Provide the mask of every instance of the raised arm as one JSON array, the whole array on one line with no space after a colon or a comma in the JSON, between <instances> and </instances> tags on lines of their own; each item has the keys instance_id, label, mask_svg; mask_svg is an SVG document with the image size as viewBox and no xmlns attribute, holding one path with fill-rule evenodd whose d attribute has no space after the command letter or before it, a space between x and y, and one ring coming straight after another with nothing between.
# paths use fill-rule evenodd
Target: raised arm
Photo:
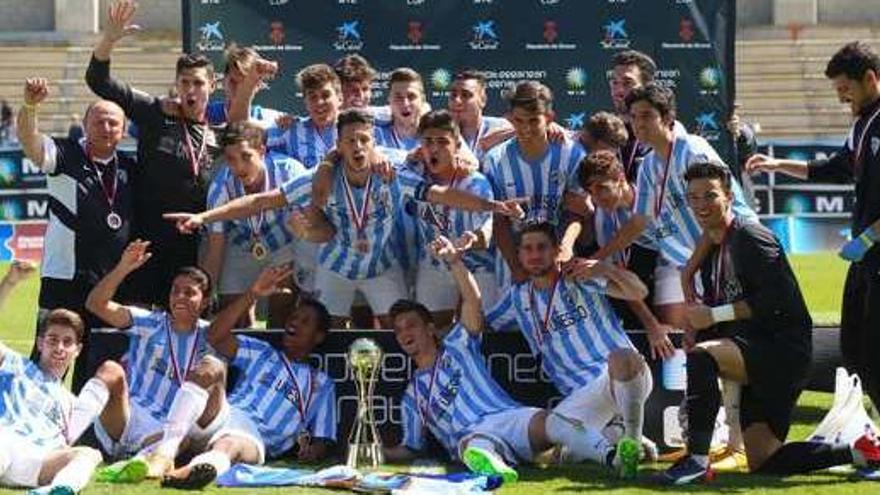
<instances>
[{"instance_id":1,"label":"raised arm","mask_svg":"<svg viewBox=\"0 0 880 495\"><path fill-rule=\"evenodd\" d=\"M128 308L112 300L121 284L128 275L145 264L152 255L147 251L151 242L138 239L130 243L124 251L117 265L106 275L102 278L89 294L86 301L86 308L91 312L115 328L123 329L132 326L132 317Z\"/></svg>"},{"instance_id":2,"label":"raised arm","mask_svg":"<svg viewBox=\"0 0 880 495\"><path fill-rule=\"evenodd\" d=\"M214 319L209 328L207 339L210 344L215 350L231 361L236 355L238 350L238 341L233 332L239 319L247 312L257 299L268 296L277 291L280 284L294 271L288 266L274 266L264 269L245 294L240 296L222 310Z\"/></svg>"},{"instance_id":3,"label":"raised arm","mask_svg":"<svg viewBox=\"0 0 880 495\"><path fill-rule=\"evenodd\" d=\"M277 73L278 67L277 62L272 62L258 57L249 67L237 67L245 76L230 99L227 114L227 122L247 121L250 117L250 110L254 98L266 79L271 79Z\"/></svg>"},{"instance_id":4,"label":"raised arm","mask_svg":"<svg viewBox=\"0 0 880 495\"><path fill-rule=\"evenodd\" d=\"M594 253L591 258L597 260L603 260L618 252L623 250L630 246L642 233L649 224L649 219L646 215L633 214L630 218L614 235L607 244Z\"/></svg>"},{"instance_id":5,"label":"raised arm","mask_svg":"<svg viewBox=\"0 0 880 495\"><path fill-rule=\"evenodd\" d=\"M564 270L567 276L580 280L599 278L607 278L607 295L614 298L624 300L643 300L648 294L647 288L635 274L625 269L618 267L611 263L591 259L575 258L564 265Z\"/></svg>"},{"instance_id":6,"label":"raised arm","mask_svg":"<svg viewBox=\"0 0 880 495\"><path fill-rule=\"evenodd\" d=\"M520 205L528 202L530 198L517 198L501 201L481 197L467 191L452 188L448 186L433 185L428 187L424 198L429 202L469 211L487 211L513 218L522 218L525 214Z\"/></svg>"},{"instance_id":7,"label":"raised arm","mask_svg":"<svg viewBox=\"0 0 880 495\"><path fill-rule=\"evenodd\" d=\"M443 236L439 236L430 245L431 251L434 256L446 262L459 290L462 300L459 321L470 334L478 334L482 331L483 323L482 304L481 295L475 279L465 265L462 259L463 252L455 247L451 241Z\"/></svg>"},{"instance_id":8,"label":"raised arm","mask_svg":"<svg viewBox=\"0 0 880 495\"><path fill-rule=\"evenodd\" d=\"M26 79L24 91L24 103L17 116L17 136L25 155L35 164L43 169L44 155L43 142L46 137L38 131L38 112L39 106L47 97L49 93L48 86L48 80L43 78Z\"/></svg>"},{"instance_id":9,"label":"raised arm","mask_svg":"<svg viewBox=\"0 0 880 495\"><path fill-rule=\"evenodd\" d=\"M782 159L772 158L766 155L760 154L755 154L745 162L745 172L752 173L760 171L767 172L779 172L803 180L808 178L809 171L807 162L798 160Z\"/></svg>"},{"instance_id":10,"label":"raised arm","mask_svg":"<svg viewBox=\"0 0 880 495\"><path fill-rule=\"evenodd\" d=\"M210 210L200 213L182 213L178 212L164 214L163 218L176 224L179 231L187 234L196 232L205 224L221 221L246 218L265 210L281 208L287 206L287 201L281 189L274 189L266 192L242 196Z\"/></svg>"},{"instance_id":11,"label":"raised arm","mask_svg":"<svg viewBox=\"0 0 880 495\"><path fill-rule=\"evenodd\" d=\"M34 264L27 261L19 260L14 260L6 274L0 282L0 309L4 305L6 301L15 288L17 286L37 269Z\"/></svg>"}]
</instances>

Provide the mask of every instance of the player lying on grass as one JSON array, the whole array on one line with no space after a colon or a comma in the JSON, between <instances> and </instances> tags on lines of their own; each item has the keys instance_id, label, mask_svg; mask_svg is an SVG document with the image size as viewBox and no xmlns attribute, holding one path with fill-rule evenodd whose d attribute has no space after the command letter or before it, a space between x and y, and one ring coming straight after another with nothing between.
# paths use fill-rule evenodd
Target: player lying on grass
<instances>
[{"instance_id":1,"label":"player lying on grass","mask_svg":"<svg viewBox=\"0 0 880 495\"><path fill-rule=\"evenodd\" d=\"M321 460L327 452L327 447L336 440L335 385L326 374L311 367L306 360L313 349L323 341L330 324L330 315L322 303L303 298L286 323L280 346L274 346L257 338L233 335L232 331L241 315L245 314L256 299L271 295L291 273L290 268L272 267L264 270L248 291L216 316L208 332L208 340L215 350L239 370L239 378L229 398L230 408L230 421L208 441L210 450L193 458L188 465L170 472L163 478L162 486L186 489L202 489L236 462L262 464L267 458L277 458L295 448L299 462Z\"/></svg>"},{"instance_id":2,"label":"player lying on grass","mask_svg":"<svg viewBox=\"0 0 880 495\"><path fill-rule=\"evenodd\" d=\"M106 386L102 401L92 408L87 400L81 404L62 384L62 378L82 348L83 321L76 313L63 309L56 309L49 312L43 321L37 340L38 362L33 362L0 343L0 487L14 487L37 488L32 493L72 494L83 488L102 459L98 451L91 448L70 446L92 422L107 401ZM33 265L15 261L0 283L0 306L16 286L36 269Z\"/></svg>"},{"instance_id":3,"label":"player lying on grass","mask_svg":"<svg viewBox=\"0 0 880 495\"><path fill-rule=\"evenodd\" d=\"M518 263L528 274L528 280L513 284L487 317L487 325L499 330L515 326L523 333L533 354L539 357L544 370L565 398L555 409L559 415L577 422L597 437L594 444L604 451L612 451L608 441L617 442L614 466L622 477L636 476L640 456L645 403L653 385L651 371L622 328L620 321L606 296L624 300L642 300L648 291L635 274L610 263L576 258L564 265L558 264L560 246L554 227L548 223L537 223L524 227L517 240ZM624 419L623 437L606 439L599 433L618 415Z\"/></svg>"},{"instance_id":4,"label":"player lying on grass","mask_svg":"<svg viewBox=\"0 0 880 495\"><path fill-rule=\"evenodd\" d=\"M880 466L880 446L873 435L860 437L851 445L834 445L817 442L784 442L791 423L791 414L810 368L812 323L797 282L781 246L772 233L760 224L735 217L731 207L734 197L730 172L726 167L712 163L695 163L686 172L687 200L712 247L701 263L703 303L690 305L687 314L690 327L699 332L717 332L720 336L697 344L687 355L687 375L688 455L660 476L661 481L672 484L682 484L711 479L713 474L708 464L708 452L720 401L718 378L732 380L742 385L740 419L749 467L752 472L782 475L802 473L847 464L876 469Z\"/></svg>"},{"instance_id":5,"label":"player lying on grass","mask_svg":"<svg viewBox=\"0 0 880 495\"><path fill-rule=\"evenodd\" d=\"M123 331L129 336L129 346L125 358L127 373L117 398L109 403L108 410L95 425L96 436L105 452L114 460L138 454L133 461L118 463L102 470L99 478L109 481L140 481L145 466L149 477L159 478L173 466L173 461L185 438L190 449L197 451L219 430L228 415L225 397L226 370L223 362L211 355L207 336L208 322L199 318L210 301L211 285L209 277L203 270L193 267L182 267L175 276L168 297L168 310L152 311L130 306L124 306L112 300L119 286L128 275L143 265L151 256L148 242L137 240L129 244L114 269L98 283L88 296L87 308L110 325Z\"/></svg>"},{"instance_id":6,"label":"player lying on grass","mask_svg":"<svg viewBox=\"0 0 880 495\"><path fill-rule=\"evenodd\" d=\"M480 349L480 338L483 322L480 293L473 277L462 261L462 253L447 238L439 236L432 246L433 253L448 264L462 296L460 320L441 340L429 312L422 304L408 300L397 301L391 310L396 338L401 347L413 360L417 368L402 400L403 440L398 446L385 449L386 460L393 462L414 459L425 445L425 432L430 431L454 459L461 459L472 471L483 474L500 474L508 482L519 478L511 464L533 461L538 454L558 445L564 446L571 454L568 460L577 461L589 459L611 465L615 457L615 450L598 432L581 427L574 421L564 417L555 409L551 411L523 406L512 399L490 375ZM571 275L578 279L582 273L576 272Z\"/></svg>"}]
</instances>

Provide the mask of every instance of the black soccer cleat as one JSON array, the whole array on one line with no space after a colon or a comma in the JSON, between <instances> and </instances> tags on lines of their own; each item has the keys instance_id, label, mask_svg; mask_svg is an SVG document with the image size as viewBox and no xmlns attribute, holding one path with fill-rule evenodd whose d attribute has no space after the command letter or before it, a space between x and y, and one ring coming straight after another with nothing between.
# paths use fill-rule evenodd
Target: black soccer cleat
<instances>
[{"instance_id":1,"label":"black soccer cleat","mask_svg":"<svg viewBox=\"0 0 880 495\"><path fill-rule=\"evenodd\" d=\"M203 463L192 466L187 477L181 478L166 476L162 479L161 484L162 488L172 488L184 490L201 490L216 480L217 476L216 468L212 464Z\"/></svg>"}]
</instances>

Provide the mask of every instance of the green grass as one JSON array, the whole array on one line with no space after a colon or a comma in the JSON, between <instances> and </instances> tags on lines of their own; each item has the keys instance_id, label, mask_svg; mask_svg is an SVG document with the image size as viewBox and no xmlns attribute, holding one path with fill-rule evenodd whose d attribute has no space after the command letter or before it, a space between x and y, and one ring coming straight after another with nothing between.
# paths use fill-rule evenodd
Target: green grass
<instances>
[{"instance_id":1,"label":"green grass","mask_svg":"<svg viewBox=\"0 0 880 495\"><path fill-rule=\"evenodd\" d=\"M622 482L612 479L598 466L580 465L572 467L520 468L520 483L499 490L501 495L550 494L571 494L592 491L631 495L658 492L714 492L760 494L780 493L850 495L872 494L880 492L880 483L857 482L845 476L828 473L782 479L749 475L722 474L712 485L669 489L654 486L644 479L634 482ZM820 254L791 256L791 260L816 323L831 324L839 323L839 312L843 280L846 266L833 252ZM0 321L0 340L21 352L28 352L32 343L37 297L37 281L31 279L5 304ZM812 392L805 392L799 401L790 435L791 440L804 439L810 434L830 406L832 394ZM159 488L155 482L132 486L124 486L93 483L83 493L88 494L127 494L144 495L155 493ZM290 488L239 491L234 493L290 493ZM330 490L297 488L294 493L311 494L330 494ZM205 493L229 493L217 488L209 488ZM7 266L0 263L0 273L5 273ZM17 492L0 489L0 494Z\"/></svg>"}]
</instances>

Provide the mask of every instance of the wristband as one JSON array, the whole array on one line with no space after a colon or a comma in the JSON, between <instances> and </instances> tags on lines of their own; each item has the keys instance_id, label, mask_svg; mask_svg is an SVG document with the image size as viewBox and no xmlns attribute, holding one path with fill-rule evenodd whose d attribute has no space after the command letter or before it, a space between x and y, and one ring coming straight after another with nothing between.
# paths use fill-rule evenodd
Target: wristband
<instances>
[{"instance_id":1,"label":"wristband","mask_svg":"<svg viewBox=\"0 0 880 495\"><path fill-rule=\"evenodd\" d=\"M864 241L867 246L870 246L879 240L880 240L880 234L878 234L874 228L868 226L859 237Z\"/></svg>"},{"instance_id":2,"label":"wristband","mask_svg":"<svg viewBox=\"0 0 880 495\"><path fill-rule=\"evenodd\" d=\"M717 323L736 320L734 305L732 304L727 304L720 306L712 307L710 311L713 323Z\"/></svg>"},{"instance_id":3,"label":"wristband","mask_svg":"<svg viewBox=\"0 0 880 495\"><path fill-rule=\"evenodd\" d=\"M30 110L33 111L38 109L39 105L39 103L35 103L33 104L25 102L22 105L24 109Z\"/></svg>"}]
</instances>

